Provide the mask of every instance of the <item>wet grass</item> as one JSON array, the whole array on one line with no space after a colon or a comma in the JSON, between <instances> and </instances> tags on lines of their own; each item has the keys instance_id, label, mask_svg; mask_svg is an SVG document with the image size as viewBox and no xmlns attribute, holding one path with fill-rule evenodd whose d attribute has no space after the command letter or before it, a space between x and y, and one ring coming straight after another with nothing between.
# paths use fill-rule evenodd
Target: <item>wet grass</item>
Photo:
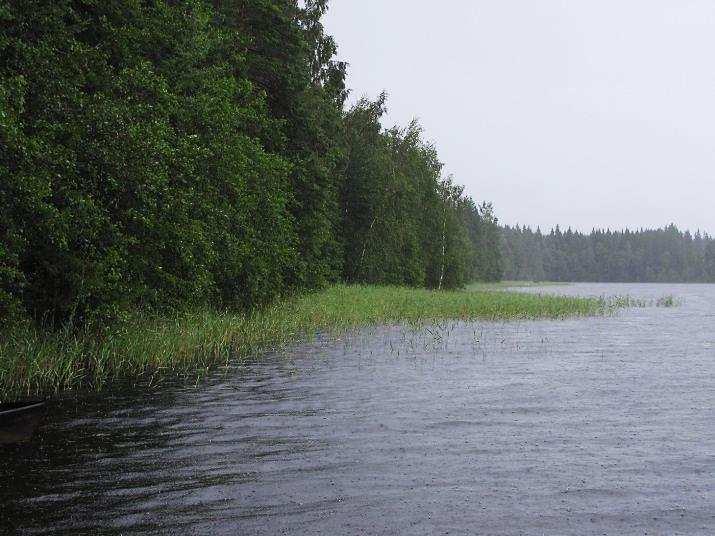
<instances>
[{"instance_id":1,"label":"wet grass","mask_svg":"<svg viewBox=\"0 0 715 536\"><path fill-rule=\"evenodd\" d=\"M104 329L67 330L49 334L32 327L17 328L0 336L0 402L37 395L48 396L84 389L97 389L116 380L135 380L150 384L170 375L197 378L215 366L232 362L297 341L311 338L320 332L343 332L362 326L392 324L426 324L443 320L501 320L548 319L605 314L622 305L602 299L556 296L481 290L442 292L406 288L339 285L323 291L301 296L246 314L206 310L163 317L137 313L134 318Z\"/></svg>"},{"instance_id":2,"label":"wet grass","mask_svg":"<svg viewBox=\"0 0 715 536\"><path fill-rule=\"evenodd\" d=\"M605 302L608 306L615 309L626 308L641 308L652 307L667 308L678 307L683 304L683 299L671 295L667 295L657 298L648 299L635 297L627 295L603 297L600 299Z\"/></svg>"},{"instance_id":3,"label":"wet grass","mask_svg":"<svg viewBox=\"0 0 715 536\"><path fill-rule=\"evenodd\" d=\"M683 299L679 298L672 295L669 295L658 298L654 304L658 307L670 308L671 307L680 307L683 303Z\"/></svg>"}]
</instances>

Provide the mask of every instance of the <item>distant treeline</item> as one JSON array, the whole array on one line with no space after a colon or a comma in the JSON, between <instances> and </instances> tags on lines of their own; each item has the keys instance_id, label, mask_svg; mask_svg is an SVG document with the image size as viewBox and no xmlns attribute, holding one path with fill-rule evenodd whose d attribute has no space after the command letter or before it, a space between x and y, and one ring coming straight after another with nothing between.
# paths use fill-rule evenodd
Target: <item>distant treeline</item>
<instances>
[{"instance_id":1,"label":"distant treeline","mask_svg":"<svg viewBox=\"0 0 715 536\"><path fill-rule=\"evenodd\" d=\"M425 142L417 124L385 131L380 124L386 99L364 100L346 111L345 64L335 60L336 45L321 24L327 0L145 0L0 0L0 318L31 318L51 324L112 317L129 308L183 308L206 304L222 308L247 308L299 290L317 288L339 281L457 288L472 279L500 279L499 231L490 206L473 203L451 179L444 179L435 148Z\"/></svg>"},{"instance_id":2,"label":"distant treeline","mask_svg":"<svg viewBox=\"0 0 715 536\"><path fill-rule=\"evenodd\" d=\"M715 282L715 242L707 234L683 232L672 224L662 229L630 231L593 230L589 235L569 230L564 232L557 228L546 234L521 226L502 228L502 249L504 264L504 278L512 280L617 282Z\"/></svg>"}]
</instances>

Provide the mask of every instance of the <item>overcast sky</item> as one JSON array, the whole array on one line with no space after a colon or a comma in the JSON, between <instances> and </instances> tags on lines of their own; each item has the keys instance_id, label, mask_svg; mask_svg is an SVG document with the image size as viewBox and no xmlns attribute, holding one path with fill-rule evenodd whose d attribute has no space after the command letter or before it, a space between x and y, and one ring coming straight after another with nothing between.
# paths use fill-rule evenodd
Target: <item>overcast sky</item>
<instances>
[{"instance_id":1,"label":"overcast sky","mask_svg":"<svg viewBox=\"0 0 715 536\"><path fill-rule=\"evenodd\" d=\"M339 56L350 63L348 84L353 90L352 100L364 95L374 97L384 89L389 93L387 125L408 123L414 116L421 120L428 138L435 143L445 166L476 200L493 200L499 218L510 225L517 222L548 228L556 224L582 229L662 226L672 221L681 227L715 232L715 0L393 0L333 0L325 24L340 46Z\"/></svg>"}]
</instances>

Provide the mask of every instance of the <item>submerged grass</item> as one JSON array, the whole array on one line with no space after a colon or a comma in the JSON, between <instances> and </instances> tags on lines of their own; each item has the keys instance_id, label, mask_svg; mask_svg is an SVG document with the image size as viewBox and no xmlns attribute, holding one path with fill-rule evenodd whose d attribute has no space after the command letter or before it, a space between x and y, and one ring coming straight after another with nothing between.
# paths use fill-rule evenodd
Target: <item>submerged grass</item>
<instances>
[{"instance_id":1,"label":"submerged grass","mask_svg":"<svg viewBox=\"0 0 715 536\"><path fill-rule=\"evenodd\" d=\"M683 299L679 298L672 295L667 295L657 299L655 303L657 307L662 307L666 308L677 307L681 306L683 303Z\"/></svg>"},{"instance_id":2,"label":"submerged grass","mask_svg":"<svg viewBox=\"0 0 715 536\"><path fill-rule=\"evenodd\" d=\"M667 308L678 307L683 304L683 299L671 295L667 295L654 299L639 298L628 295L620 295L600 298L612 308L643 308L652 307Z\"/></svg>"},{"instance_id":3,"label":"submerged grass","mask_svg":"<svg viewBox=\"0 0 715 536\"><path fill-rule=\"evenodd\" d=\"M48 396L82 388L100 388L110 382L123 379L151 382L168 375L198 375L214 366L230 362L298 340L311 338L318 332L340 332L367 325L428 323L448 319L473 320L477 319L502 320L557 318L603 314L618 306L597 298L568 297L480 290L464 291L435 291L390 287L337 285L326 290L290 299L247 314L203 310L167 318L139 314L133 319L100 331L93 330L46 333L34 328L17 329L0 336L0 402L38 395Z\"/></svg>"}]
</instances>

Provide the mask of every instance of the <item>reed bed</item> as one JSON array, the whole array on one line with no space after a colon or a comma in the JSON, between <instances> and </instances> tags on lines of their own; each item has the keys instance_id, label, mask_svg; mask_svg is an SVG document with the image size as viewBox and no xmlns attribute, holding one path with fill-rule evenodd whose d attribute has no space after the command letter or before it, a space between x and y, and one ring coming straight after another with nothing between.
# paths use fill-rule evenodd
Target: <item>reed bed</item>
<instances>
[{"instance_id":1,"label":"reed bed","mask_svg":"<svg viewBox=\"0 0 715 536\"><path fill-rule=\"evenodd\" d=\"M283 301L250 313L204 310L161 317L144 313L109 327L47 332L28 326L16 328L0 336L0 402L31 396L50 396L85 389L99 389L115 380L128 379L150 383L168 375L200 376L201 372L297 341L309 339L319 332L337 333L368 325L431 323L442 320L499 320L548 319L605 314L623 304L596 298L583 298L494 291L435 291L390 287L337 285L320 292L311 293Z\"/></svg>"}]
</instances>

